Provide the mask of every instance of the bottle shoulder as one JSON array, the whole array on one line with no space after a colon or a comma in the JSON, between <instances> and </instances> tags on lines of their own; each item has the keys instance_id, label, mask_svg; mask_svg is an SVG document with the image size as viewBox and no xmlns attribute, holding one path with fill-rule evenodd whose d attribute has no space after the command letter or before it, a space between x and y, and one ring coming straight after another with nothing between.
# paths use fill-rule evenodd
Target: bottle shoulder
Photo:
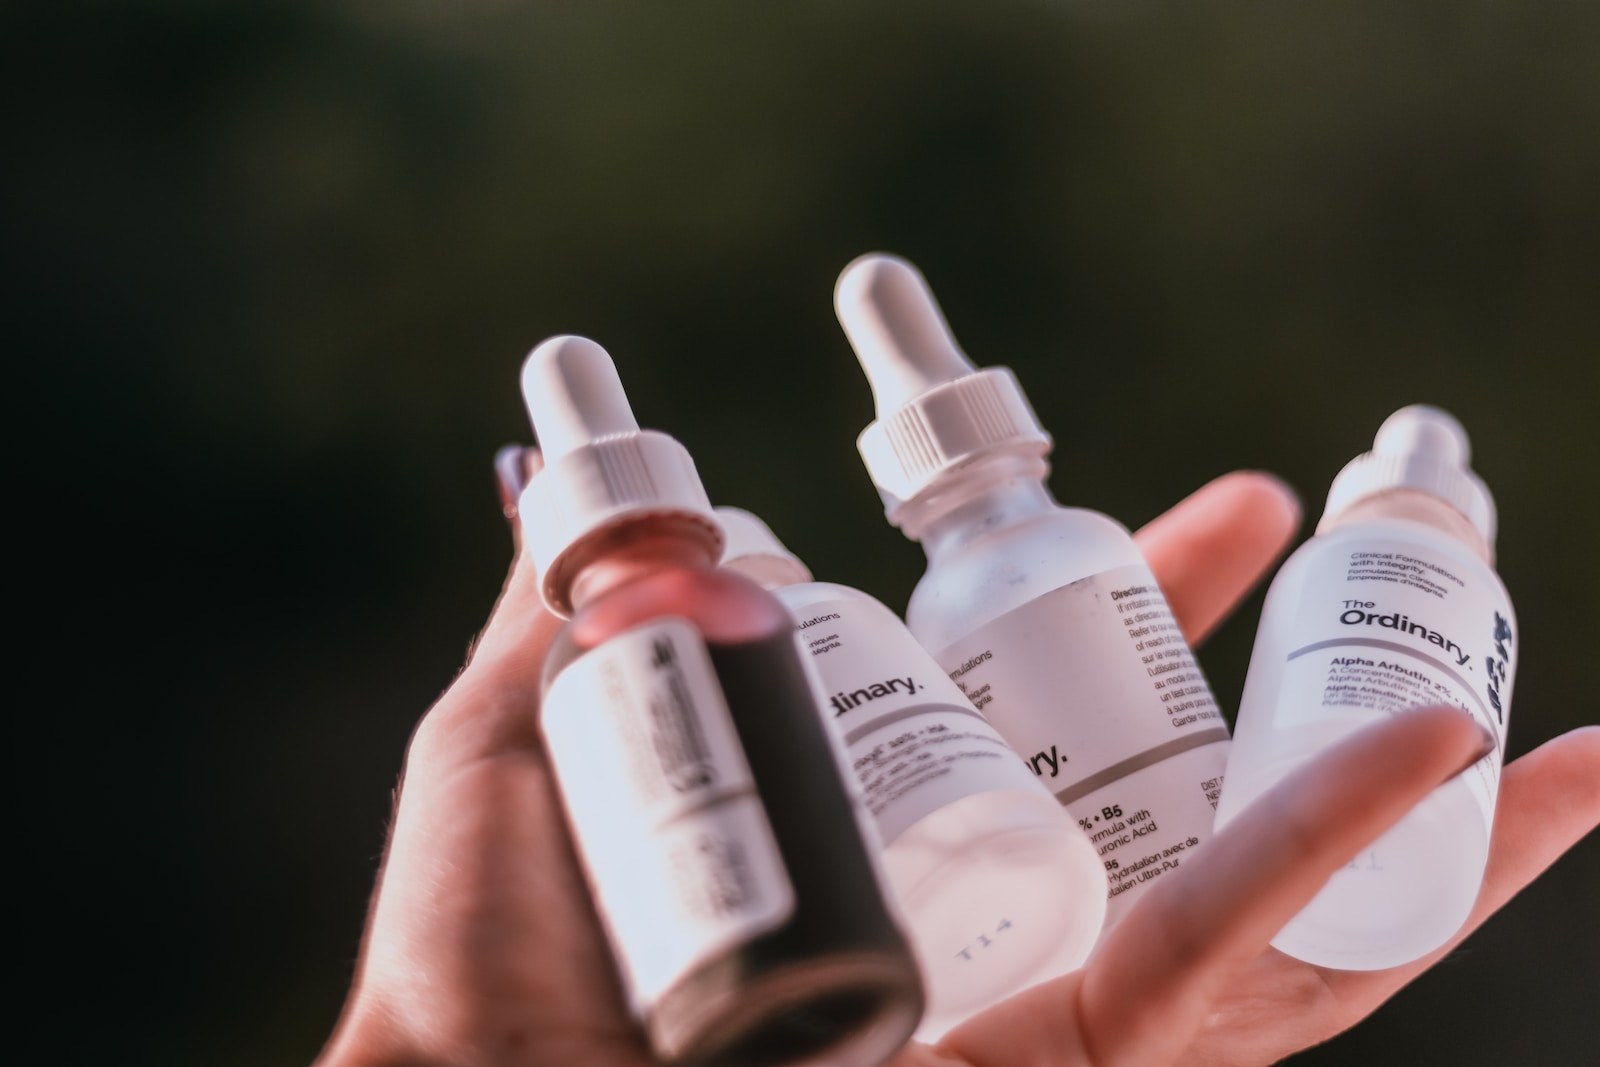
<instances>
[{"instance_id":1,"label":"bottle shoulder","mask_svg":"<svg viewBox=\"0 0 1600 1067\"><path fill-rule=\"evenodd\" d=\"M1053 590L1114 568L1146 564L1127 528L1109 516L1086 509L1060 508L984 533L952 551L935 557L912 593L906 621L918 638L931 648L941 647L995 618Z\"/></svg>"},{"instance_id":2,"label":"bottle shoulder","mask_svg":"<svg viewBox=\"0 0 1600 1067\"><path fill-rule=\"evenodd\" d=\"M773 590L775 596L792 611L799 611L821 603L844 600L857 603L869 611L895 614L883 602L870 594L856 588L836 583L812 581L784 586Z\"/></svg>"},{"instance_id":3,"label":"bottle shoulder","mask_svg":"<svg viewBox=\"0 0 1600 1067\"><path fill-rule=\"evenodd\" d=\"M1356 553L1372 552L1379 558L1394 556L1415 556L1418 565L1447 565L1464 579L1487 586L1498 594L1498 598L1509 610L1511 603L1509 593L1498 573L1469 546L1429 525L1400 518L1383 518L1342 525L1308 539L1290 554L1273 579L1268 599L1296 598L1306 582L1326 568L1347 566ZM1407 560L1394 561L1403 565Z\"/></svg>"},{"instance_id":4,"label":"bottle shoulder","mask_svg":"<svg viewBox=\"0 0 1600 1067\"><path fill-rule=\"evenodd\" d=\"M1089 574L1098 568L1084 561L1138 554L1128 528L1106 514L1082 508L1054 507L1036 514L985 529L981 525L957 546L942 552L936 552L930 561L929 574L972 564L976 561L1007 559L1037 560L1053 569L1090 567Z\"/></svg>"},{"instance_id":5,"label":"bottle shoulder","mask_svg":"<svg viewBox=\"0 0 1600 1067\"><path fill-rule=\"evenodd\" d=\"M1372 545L1371 551L1404 551L1410 549L1446 558L1478 575L1486 576L1497 584L1501 583L1498 574L1472 547L1428 524L1401 518L1377 518L1336 526L1307 540L1292 552L1282 568L1303 567L1315 562L1326 554L1365 551L1364 545Z\"/></svg>"}]
</instances>

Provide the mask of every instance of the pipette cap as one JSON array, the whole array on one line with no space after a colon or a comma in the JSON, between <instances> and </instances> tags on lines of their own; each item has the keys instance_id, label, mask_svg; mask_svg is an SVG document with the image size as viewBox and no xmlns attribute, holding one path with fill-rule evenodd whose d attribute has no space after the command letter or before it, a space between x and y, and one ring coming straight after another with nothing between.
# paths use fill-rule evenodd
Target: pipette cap
<instances>
[{"instance_id":1,"label":"pipette cap","mask_svg":"<svg viewBox=\"0 0 1600 1067\"><path fill-rule=\"evenodd\" d=\"M527 483L518 505L525 545L540 573L544 598L553 611L570 616L571 561L585 542L629 522L654 517L674 517L687 520L686 528L704 539L714 559L722 551L723 535L688 451L671 436L639 428L611 357L599 344L582 337L567 335L548 339L533 350L524 362L521 379L523 394L545 464Z\"/></svg>"},{"instance_id":2,"label":"pipette cap","mask_svg":"<svg viewBox=\"0 0 1600 1067\"><path fill-rule=\"evenodd\" d=\"M963 467L1003 449L1044 456L1052 445L1013 373L1005 367L978 368L960 349L923 275L910 262L893 255L874 253L859 257L843 270L835 291L835 311L872 387L877 417L858 437L858 448L893 523L901 506Z\"/></svg>"}]
</instances>

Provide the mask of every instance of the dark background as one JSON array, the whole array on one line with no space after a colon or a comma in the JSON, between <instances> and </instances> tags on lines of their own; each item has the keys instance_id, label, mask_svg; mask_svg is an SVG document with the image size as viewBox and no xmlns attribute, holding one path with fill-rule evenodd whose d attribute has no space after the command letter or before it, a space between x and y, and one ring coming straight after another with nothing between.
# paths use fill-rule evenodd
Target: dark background
<instances>
[{"instance_id":1,"label":"dark background","mask_svg":"<svg viewBox=\"0 0 1600 1067\"><path fill-rule=\"evenodd\" d=\"M1461 416L1503 514L1500 567L1522 616L1512 751L1594 719L1600 371L1600 5L1573 2L1079 3L540 4L499 1L9 5L0 16L0 67L8 84L0 185L14 482L25 513L11 584L25 599L12 753L16 974L31 992L15 1024L24 1062L270 1065L308 1062L333 1023L349 977L396 775L413 721L450 679L497 590L510 554L489 468L496 445L529 436L515 384L521 354L552 332L588 333L613 351L640 417L688 444L715 499L759 511L823 577L863 586L902 607L923 561L886 523L852 446L871 400L829 307L836 272L860 251L891 248L923 266L974 359L1014 366L1058 442L1053 483L1061 498L1139 525L1217 472L1268 467L1300 489L1313 520L1330 478L1396 406L1424 399ZM1456 954L1363 1026L1296 1064L1559 1064L1585 1062L1600 1042L1600 865L1592 838ZM1259 598L1203 650L1218 696L1237 703Z\"/></svg>"}]
</instances>

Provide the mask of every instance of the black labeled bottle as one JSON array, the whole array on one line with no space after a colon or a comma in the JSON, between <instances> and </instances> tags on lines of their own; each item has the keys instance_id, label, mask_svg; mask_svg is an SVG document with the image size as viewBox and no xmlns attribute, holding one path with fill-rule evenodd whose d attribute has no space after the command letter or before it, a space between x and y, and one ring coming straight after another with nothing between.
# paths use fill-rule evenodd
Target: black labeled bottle
<instances>
[{"instance_id":1,"label":"black labeled bottle","mask_svg":"<svg viewBox=\"0 0 1600 1067\"><path fill-rule=\"evenodd\" d=\"M638 428L609 355L586 338L556 337L537 347L524 365L522 389L547 463L521 497L525 536L551 609L569 618L544 667L541 724L580 859L630 1003L656 1056L667 1063L749 1067L796 1064L871 1065L888 1060L916 1028L923 995L911 950L889 907L839 751L815 711L818 695L793 640L790 616L776 599L747 578L717 568L723 538L687 452L671 437Z\"/></svg>"}]
</instances>

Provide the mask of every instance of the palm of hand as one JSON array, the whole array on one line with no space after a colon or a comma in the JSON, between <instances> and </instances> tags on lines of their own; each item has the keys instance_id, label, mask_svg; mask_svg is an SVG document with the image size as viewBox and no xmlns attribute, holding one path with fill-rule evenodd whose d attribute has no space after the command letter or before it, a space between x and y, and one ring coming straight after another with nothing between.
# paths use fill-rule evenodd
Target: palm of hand
<instances>
[{"instance_id":1,"label":"palm of hand","mask_svg":"<svg viewBox=\"0 0 1600 1067\"><path fill-rule=\"evenodd\" d=\"M386 859L371 909L357 979L338 1028L318 1063L325 1067L378 1063L645 1067L651 1062L622 1003L607 948L579 874L535 723L540 662L559 624L541 610L532 568L520 558L466 669L423 720L412 741ZM897 1065L1049 1063L1244 1066L1270 1063L1358 1022L1434 960L1371 975L1322 971L1265 948L1268 939L1337 866L1436 784L1471 760L1479 738L1460 715L1423 713L1404 716L1331 752L1297 802L1241 822L1148 893L1082 970L1028 991L967 1022L937 1047L909 1046ZM1283 490L1260 476L1232 475L1212 483L1140 532L1140 542L1191 640L1207 634L1260 576L1293 534L1297 515ZM1590 729L1553 742L1507 769L1487 882L1469 930L1500 906L1600 820L1600 730Z\"/></svg>"}]
</instances>

